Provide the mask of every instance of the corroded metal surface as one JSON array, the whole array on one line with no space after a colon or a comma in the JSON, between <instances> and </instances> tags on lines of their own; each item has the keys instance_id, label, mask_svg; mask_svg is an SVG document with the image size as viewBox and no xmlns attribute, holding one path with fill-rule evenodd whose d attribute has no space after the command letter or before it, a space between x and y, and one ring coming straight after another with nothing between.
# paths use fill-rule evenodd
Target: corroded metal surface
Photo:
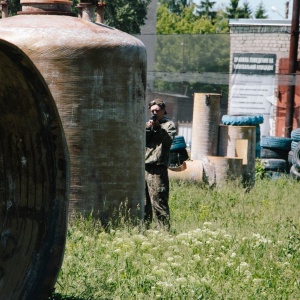
<instances>
[{"instance_id":1,"label":"corroded metal surface","mask_svg":"<svg viewBox=\"0 0 300 300\"><path fill-rule=\"evenodd\" d=\"M141 218L144 195L144 156L145 134L144 125L145 119L146 51L144 45L137 39L127 34L100 24L94 24L77 18L64 16L31 16L21 15L0 20L0 37L17 45L26 53L38 68L48 84L58 108L65 132L70 155L71 173L70 212L94 213L105 223L119 215L119 208L122 203L127 205L126 209L132 218Z\"/></svg>"},{"instance_id":2,"label":"corroded metal surface","mask_svg":"<svg viewBox=\"0 0 300 300\"><path fill-rule=\"evenodd\" d=\"M22 300L46 299L54 285L62 262L65 244L67 219L69 166L67 148L62 127L54 101L46 84L38 71L25 54L16 47L0 39L0 299L11 300Z\"/></svg>"}]
</instances>

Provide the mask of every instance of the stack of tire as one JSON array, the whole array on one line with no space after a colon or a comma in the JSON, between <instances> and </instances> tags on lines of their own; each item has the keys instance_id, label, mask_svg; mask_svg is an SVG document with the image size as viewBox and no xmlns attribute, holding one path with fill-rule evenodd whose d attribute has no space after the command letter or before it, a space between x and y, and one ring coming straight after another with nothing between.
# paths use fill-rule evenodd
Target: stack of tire
<instances>
[{"instance_id":1,"label":"stack of tire","mask_svg":"<svg viewBox=\"0 0 300 300\"><path fill-rule=\"evenodd\" d=\"M290 167L290 174L295 178L300 180L300 128L295 128L297 129L292 130L291 135L292 142L291 143L291 149L289 153L288 159Z\"/></svg>"},{"instance_id":2,"label":"stack of tire","mask_svg":"<svg viewBox=\"0 0 300 300\"><path fill-rule=\"evenodd\" d=\"M264 164L266 173L270 178L276 178L280 177L284 173L290 173L289 162L289 152L291 151L291 147L292 139L287 137L267 136L262 136L260 141L261 151L260 155L262 164Z\"/></svg>"},{"instance_id":3,"label":"stack of tire","mask_svg":"<svg viewBox=\"0 0 300 300\"><path fill-rule=\"evenodd\" d=\"M256 126L256 157L260 157L260 134L261 136L260 128L260 124L262 124L264 120L262 115L223 115L221 121L222 125L242 126Z\"/></svg>"},{"instance_id":4,"label":"stack of tire","mask_svg":"<svg viewBox=\"0 0 300 300\"><path fill-rule=\"evenodd\" d=\"M171 146L170 151L170 155L169 166L172 167L176 167L182 165L184 161L189 159L189 157L186 148L186 144L185 140L183 136L175 136L175 137Z\"/></svg>"}]
</instances>

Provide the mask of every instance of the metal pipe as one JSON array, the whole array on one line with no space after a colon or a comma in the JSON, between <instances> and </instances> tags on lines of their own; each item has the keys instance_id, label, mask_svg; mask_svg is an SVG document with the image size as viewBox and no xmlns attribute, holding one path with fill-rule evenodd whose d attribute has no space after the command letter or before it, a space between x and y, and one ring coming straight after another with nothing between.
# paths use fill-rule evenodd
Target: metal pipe
<instances>
[{"instance_id":1,"label":"metal pipe","mask_svg":"<svg viewBox=\"0 0 300 300\"><path fill-rule=\"evenodd\" d=\"M8 5L7 1L1 1L0 3L2 15L2 18L4 18L8 17Z\"/></svg>"},{"instance_id":2,"label":"metal pipe","mask_svg":"<svg viewBox=\"0 0 300 300\"><path fill-rule=\"evenodd\" d=\"M95 4L88 2L80 2L76 7L78 10L78 18L80 18L86 21L90 22L94 22L95 16Z\"/></svg>"},{"instance_id":3,"label":"metal pipe","mask_svg":"<svg viewBox=\"0 0 300 300\"><path fill-rule=\"evenodd\" d=\"M288 19L289 13L289 4L290 0L287 0L285 4L285 18Z\"/></svg>"},{"instance_id":4,"label":"metal pipe","mask_svg":"<svg viewBox=\"0 0 300 300\"><path fill-rule=\"evenodd\" d=\"M285 137L290 137L293 125L294 105L295 87L295 75L297 68L297 54L298 50L299 30L299 0L294 0L293 3L292 22L291 27L290 40L289 63L288 74L294 76L294 79L292 84L288 86L287 91L286 116L285 121Z\"/></svg>"},{"instance_id":5,"label":"metal pipe","mask_svg":"<svg viewBox=\"0 0 300 300\"><path fill-rule=\"evenodd\" d=\"M104 21L104 8L107 6L106 3L102 2L98 2L96 12L96 23L103 23Z\"/></svg>"}]
</instances>

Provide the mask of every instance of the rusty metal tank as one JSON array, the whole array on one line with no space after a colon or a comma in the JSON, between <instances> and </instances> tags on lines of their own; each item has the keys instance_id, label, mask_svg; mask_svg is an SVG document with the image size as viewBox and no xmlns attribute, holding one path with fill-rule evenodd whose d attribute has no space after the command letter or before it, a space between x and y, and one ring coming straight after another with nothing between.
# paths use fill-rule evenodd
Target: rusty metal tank
<instances>
[{"instance_id":1,"label":"rusty metal tank","mask_svg":"<svg viewBox=\"0 0 300 300\"><path fill-rule=\"evenodd\" d=\"M0 40L0 190L0 299L15 300L47 299L53 288L62 263L66 239L69 184L69 158L63 130L55 102L47 85L40 73L23 51L6 41Z\"/></svg>"},{"instance_id":2,"label":"rusty metal tank","mask_svg":"<svg viewBox=\"0 0 300 300\"><path fill-rule=\"evenodd\" d=\"M130 35L99 23L90 22L91 3L80 3L80 14L83 18L75 18L70 11L71 1L20 1L23 7L18 16L10 17L0 20L0 38L16 45L25 52L37 67L48 85L57 106L63 125L70 155L71 179L70 201L69 212L72 214L77 212L99 216L105 224L119 214L120 206L132 218L142 219L144 192L144 121L145 107L144 103L146 80L146 51L142 42Z\"/></svg>"}]
</instances>

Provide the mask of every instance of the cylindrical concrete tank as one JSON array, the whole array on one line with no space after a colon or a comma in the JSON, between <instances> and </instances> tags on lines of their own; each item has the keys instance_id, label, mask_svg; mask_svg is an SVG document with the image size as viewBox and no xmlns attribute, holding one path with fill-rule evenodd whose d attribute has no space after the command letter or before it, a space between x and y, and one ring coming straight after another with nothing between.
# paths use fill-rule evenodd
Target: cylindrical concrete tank
<instances>
[{"instance_id":1,"label":"cylindrical concrete tank","mask_svg":"<svg viewBox=\"0 0 300 300\"><path fill-rule=\"evenodd\" d=\"M243 158L234 158L215 156L208 156L209 161L213 164L215 168L216 184L218 186L223 186L227 182L230 180L241 180L242 183L243 172L242 163Z\"/></svg>"},{"instance_id":2,"label":"cylindrical concrete tank","mask_svg":"<svg viewBox=\"0 0 300 300\"><path fill-rule=\"evenodd\" d=\"M99 216L104 224L120 214L118 210L122 203L131 217L140 219L142 217L144 194L144 179L145 117L146 55L145 47L139 40L130 35L104 25L92 23L75 17L58 15L38 15L40 8L29 1L21 15L0 20L0 37L20 47L30 58L38 68L48 84L57 106L65 132L70 155L71 175L70 213L79 212L87 214L93 212L94 216ZM66 7L71 5L71 1L63 1L59 8L67 10ZM56 10L57 8L46 4L46 9ZM37 10L34 15L30 15L34 5Z\"/></svg>"},{"instance_id":3,"label":"cylindrical concrete tank","mask_svg":"<svg viewBox=\"0 0 300 300\"><path fill-rule=\"evenodd\" d=\"M196 160L194 161L184 161L182 165L176 168L169 168L168 170L168 174L170 179L183 180L201 182L203 181L203 162L200 160Z\"/></svg>"},{"instance_id":4,"label":"cylindrical concrete tank","mask_svg":"<svg viewBox=\"0 0 300 300\"><path fill-rule=\"evenodd\" d=\"M215 94L195 93L194 96L193 117L192 128L192 134L191 157L192 160L197 160L201 159L205 156L212 155L212 156L217 155L218 147L218 133L220 118L220 94Z\"/></svg>"},{"instance_id":5,"label":"cylindrical concrete tank","mask_svg":"<svg viewBox=\"0 0 300 300\"><path fill-rule=\"evenodd\" d=\"M69 187L69 158L64 134L56 106L47 85L34 65L21 50L5 41L0 39L0 187L0 300L22 300L47 299L54 287L63 259L67 228L67 218Z\"/></svg>"},{"instance_id":6,"label":"cylindrical concrete tank","mask_svg":"<svg viewBox=\"0 0 300 300\"><path fill-rule=\"evenodd\" d=\"M220 156L225 156L235 158L235 157L242 158L243 170L243 180L247 182L254 181L255 177L255 168L256 134L256 126L234 126L220 125L219 153Z\"/></svg>"}]
</instances>

